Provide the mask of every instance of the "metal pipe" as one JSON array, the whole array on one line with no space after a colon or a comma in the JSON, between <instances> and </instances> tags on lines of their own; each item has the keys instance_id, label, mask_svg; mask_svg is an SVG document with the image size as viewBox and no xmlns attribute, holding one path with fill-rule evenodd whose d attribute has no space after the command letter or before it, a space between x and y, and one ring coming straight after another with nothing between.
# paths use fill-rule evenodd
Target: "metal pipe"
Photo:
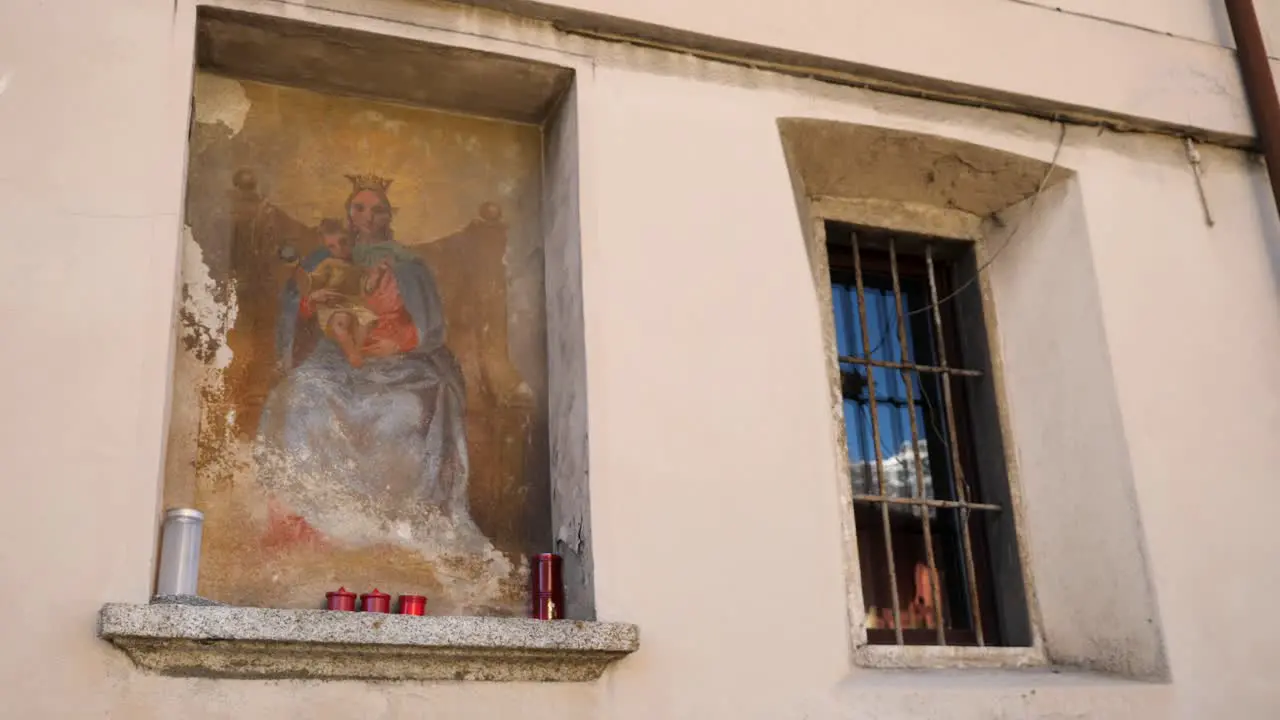
<instances>
[{"instance_id":1,"label":"metal pipe","mask_svg":"<svg viewBox=\"0 0 1280 720\"><path fill-rule=\"evenodd\" d=\"M1226 10L1237 48L1237 55L1247 99L1256 128L1259 144L1266 163L1276 209L1280 210L1280 102L1271 70L1264 40L1252 0L1225 0Z\"/></svg>"}]
</instances>

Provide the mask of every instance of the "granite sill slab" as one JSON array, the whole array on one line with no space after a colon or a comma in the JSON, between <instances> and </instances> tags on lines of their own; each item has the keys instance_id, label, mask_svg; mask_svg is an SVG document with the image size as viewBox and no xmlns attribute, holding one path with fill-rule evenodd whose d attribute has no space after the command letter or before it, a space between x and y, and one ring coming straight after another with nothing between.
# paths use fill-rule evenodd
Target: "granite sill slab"
<instances>
[{"instance_id":1,"label":"granite sill slab","mask_svg":"<svg viewBox=\"0 0 1280 720\"><path fill-rule=\"evenodd\" d=\"M638 627L628 624L568 620L546 621L519 618L407 616L403 615L180 604L144 604L108 603L100 609L98 636L122 649L140 668L168 676L273 679L289 678L374 680L587 681L597 679L608 665L638 649Z\"/></svg>"}]
</instances>

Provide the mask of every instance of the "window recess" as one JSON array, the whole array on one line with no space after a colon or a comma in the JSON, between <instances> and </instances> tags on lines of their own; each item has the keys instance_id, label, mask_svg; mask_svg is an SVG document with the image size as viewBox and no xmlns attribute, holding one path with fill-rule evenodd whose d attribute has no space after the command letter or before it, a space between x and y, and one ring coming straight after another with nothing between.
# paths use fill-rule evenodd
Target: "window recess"
<instances>
[{"instance_id":1,"label":"window recess","mask_svg":"<svg viewBox=\"0 0 1280 720\"><path fill-rule=\"evenodd\" d=\"M843 410L868 645L1000 646L1026 647L1033 644L986 337L973 243L867 229L828 221L826 231Z\"/></svg>"}]
</instances>

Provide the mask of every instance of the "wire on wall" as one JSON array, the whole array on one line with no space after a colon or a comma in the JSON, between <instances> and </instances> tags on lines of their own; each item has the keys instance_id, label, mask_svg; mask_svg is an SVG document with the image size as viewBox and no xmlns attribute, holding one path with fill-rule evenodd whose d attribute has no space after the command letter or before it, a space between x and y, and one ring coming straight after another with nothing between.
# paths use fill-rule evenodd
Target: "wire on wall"
<instances>
[{"instance_id":1,"label":"wire on wall","mask_svg":"<svg viewBox=\"0 0 1280 720\"><path fill-rule=\"evenodd\" d=\"M1045 171L1035 191L1030 197L1030 202L1025 212L1020 215L1016 224L1006 237L1004 242L981 263L972 276L960 284L951 292L937 300L905 312L908 317L932 311L935 306L939 307L956 297L979 280L983 272L990 268L1001 252L1011 244L1021 227L1022 221L1031 214L1035 206L1046 187L1051 176L1058 166L1058 161L1065 142L1068 126L1061 122L1059 136L1048 167ZM871 351L871 356L883 346L888 336L882 335L881 339Z\"/></svg>"},{"instance_id":2,"label":"wire on wall","mask_svg":"<svg viewBox=\"0 0 1280 720\"><path fill-rule=\"evenodd\" d=\"M959 285L951 292L932 303L911 310L906 314L911 315L932 311L935 305L939 306L953 299L980 279L982 273L990 267L1005 248L1010 245L1020 229L1024 219L1031 215L1051 176L1058 166L1059 157L1067 136L1067 126L1064 122L1060 127L1060 133L1049 166L1045 171L1034 194L1030 197L1030 201L1025 212L1021 213L1014 227L1009 233L1002 244L991 253L986 260L982 262L971 277Z\"/></svg>"}]
</instances>

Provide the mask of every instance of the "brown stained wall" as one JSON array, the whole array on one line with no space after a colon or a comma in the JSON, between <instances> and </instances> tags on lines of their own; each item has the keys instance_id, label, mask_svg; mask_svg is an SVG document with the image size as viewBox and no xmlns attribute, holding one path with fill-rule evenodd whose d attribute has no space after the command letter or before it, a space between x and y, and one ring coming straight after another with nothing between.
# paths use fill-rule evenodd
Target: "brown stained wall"
<instances>
[{"instance_id":1,"label":"brown stained wall","mask_svg":"<svg viewBox=\"0 0 1280 720\"><path fill-rule=\"evenodd\" d=\"M539 128L201 74L196 79L186 215L189 231L166 489L167 504L193 504L207 514L200 593L215 599L240 604L307 608L323 602L323 592L342 584L353 590L427 593L431 613L523 613L525 598L523 554L546 549L551 537L546 442L546 361L542 246L539 231L540 132ZM353 187L347 174L373 174L389 180L393 238L430 267L443 303L448 345L464 379L469 513L485 539L467 546L401 510L399 499L416 497L391 475L365 478L375 487L386 481L390 507L354 505L319 524L259 482L264 471L253 453L265 402L290 371L277 364L276 337L281 292L291 273L279 255L286 246L305 256L319 246L314 229L322 218L345 218L344 204ZM313 323L299 325L302 356L322 338ZM344 528L348 511L353 532L325 533L324 527ZM323 485L298 485L293 492L322 493ZM405 535L426 536L425 544L404 541Z\"/></svg>"}]
</instances>

